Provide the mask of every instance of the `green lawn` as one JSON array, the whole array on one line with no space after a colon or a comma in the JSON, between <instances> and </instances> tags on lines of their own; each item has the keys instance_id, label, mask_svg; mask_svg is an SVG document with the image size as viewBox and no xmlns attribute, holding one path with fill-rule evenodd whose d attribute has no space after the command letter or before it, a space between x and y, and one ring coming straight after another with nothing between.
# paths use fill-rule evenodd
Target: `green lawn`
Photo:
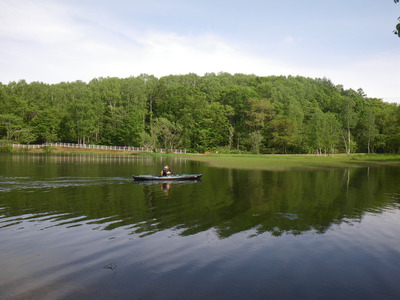
<instances>
[{"instance_id":1,"label":"green lawn","mask_svg":"<svg viewBox=\"0 0 400 300\"><path fill-rule=\"evenodd\" d=\"M300 169L317 169L326 168L353 167L375 165L387 165L400 166L400 154L353 154L349 156L342 154L338 154L326 156L304 155L275 155L269 154L265 155L247 154L174 154L148 153L130 153L119 151L108 151L81 149L63 149L52 149L51 153L72 153L79 154L91 153L119 155L134 155L153 156L180 157L184 159L206 162L215 167L251 169L277 170ZM33 153L43 153L42 148L24 152Z\"/></svg>"},{"instance_id":2,"label":"green lawn","mask_svg":"<svg viewBox=\"0 0 400 300\"><path fill-rule=\"evenodd\" d=\"M373 154L369 155L359 154L355 154L350 156L344 155L325 156L303 155L249 155L243 154L227 155L223 154L197 155L188 155L182 156L192 160L208 162L211 165L217 167L224 167L252 169L283 169L315 169L326 168L349 167L365 166L372 165L393 165L400 166L400 155L395 155Z\"/></svg>"}]
</instances>

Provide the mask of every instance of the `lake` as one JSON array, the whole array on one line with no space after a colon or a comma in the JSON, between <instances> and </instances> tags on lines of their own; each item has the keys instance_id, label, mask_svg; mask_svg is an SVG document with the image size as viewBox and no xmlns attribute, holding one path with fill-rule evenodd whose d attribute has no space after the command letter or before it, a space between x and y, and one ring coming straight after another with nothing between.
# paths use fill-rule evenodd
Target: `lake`
<instances>
[{"instance_id":1,"label":"lake","mask_svg":"<svg viewBox=\"0 0 400 300\"><path fill-rule=\"evenodd\" d=\"M268 171L210 167L205 163L169 157L127 156L68 154L0 154L0 299L366 299L400 299L400 167L369 167L308 170ZM158 174L165 163L177 173L203 173L202 180L169 184L133 183L132 174Z\"/></svg>"}]
</instances>

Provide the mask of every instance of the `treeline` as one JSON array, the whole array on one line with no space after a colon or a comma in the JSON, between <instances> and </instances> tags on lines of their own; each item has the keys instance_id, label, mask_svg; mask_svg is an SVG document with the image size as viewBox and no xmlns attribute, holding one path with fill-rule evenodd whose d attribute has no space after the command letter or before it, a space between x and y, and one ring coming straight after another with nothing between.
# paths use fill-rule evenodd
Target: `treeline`
<instances>
[{"instance_id":1,"label":"treeline","mask_svg":"<svg viewBox=\"0 0 400 300\"><path fill-rule=\"evenodd\" d=\"M144 147L173 149L184 148L198 152L210 151L229 152L282 153L318 153L363 152L394 153L400 152L400 106L386 103L379 99L367 97L362 90L355 91L333 83L327 79L277 76L261 77L253 75L220 73L201 76L194 74L165 76L160 78L144 74L137 77L121 78L97 78L87 83L81 81L53 84L36 82L28 83L23 80L0 85L0 139L7 142L31 143L62 142Z\"/></svg>"}]
</instances>

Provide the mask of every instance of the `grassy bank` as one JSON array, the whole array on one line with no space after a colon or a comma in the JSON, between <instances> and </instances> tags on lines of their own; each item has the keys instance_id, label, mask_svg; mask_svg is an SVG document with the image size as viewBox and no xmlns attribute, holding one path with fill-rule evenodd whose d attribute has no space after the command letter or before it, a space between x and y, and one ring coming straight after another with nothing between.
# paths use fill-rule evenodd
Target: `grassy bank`
<instances>
[{"instance_id":1,"label":"grassy bank","mask_svg":"<svg viewBox=\"0 0 400 300\"><path fill-rule=\"evenodd\" d=\"M135 155L161 157L179 157L185 159L204 162L216 167L250 169L277 170L300 169L312 169L367 166L378 165L389 165L400 166L400 155L388 154L353 154L349 156L344 154L340 154L329 156L301 155L266 155L244 154L172 154L150 153L143 153L112 150L101 150L57 147L49 149L21 150L17 152L32 153L89 154Z\"/></svg>"},{"instance_id":2,"label":"grassy bank","mask_svg":"<svg viewBox=\"0 0 400 300\"><path fill-rule=\"evenodd\" d=\"M37 154L40 153L44 153L51 154L49 153L60 154L109 154L122 155L126 155L141 154L138 152L131 151L109 150L90 149L80 148L62 147L58 147L44 146L46 147L35 149L22 149L15 148L6 149L10 151L4 151L2 152L25 153L33 153Z\"/></svg>"},{"instance_id":3,"label":"grassy bank","mask_svg":"<svg viewBox=\"0 0 400 300\"><path fill-rule=\"evenodd\" d=\"M213 166L218 167L231 168L275 170L300 169L314 169L327 168L350 167L370 166L375 165L391 165L400 166L400 155L395 155L373 154L368 155L360 154L354 154L349 156L345 155L324 156L304 155L244 155L218 155L214 154L210 155L189 155L185 155L185 158L193 160L206 162Z\"/></svg>"},{"instance_id":4,"label":"grassy bank","mask_svg":"<svg viewBox=\"0 0 400 300\"><path fill-rule=\"evenodd\" d=\"M301 155L266 155L244 154L173 154L143 153L144 156L161 156L180 157L185 159L204 162L209 164L214 167L229 168L251 169L272 170L308 169L317 169L336 168L387 165L400 166L400 155L376 154L353 154L349 156L344 154L329 156Z\"/></svg>"}]
</instances>

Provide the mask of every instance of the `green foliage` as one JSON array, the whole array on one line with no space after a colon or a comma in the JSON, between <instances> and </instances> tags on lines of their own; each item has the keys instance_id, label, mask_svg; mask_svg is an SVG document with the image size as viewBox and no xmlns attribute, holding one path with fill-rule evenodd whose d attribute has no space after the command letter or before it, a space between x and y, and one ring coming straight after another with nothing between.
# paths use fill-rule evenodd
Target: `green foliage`
<instances>
[{"instance_id":1,"label":"green foliage","mask_svg":"<svg viewBox=\"0 0 400 300\"><path fill-rule=\"evenodd\" d=\"M262 134L258 131L250 133L249 138L249 139L251 146L252 152L258 154L260 153L260 149L261 143L263 139L263 138Z\"/></svg>"},{"instance_id":2,"label":"green foliage","mask_svg":"<svg viewBox=\"0 0 400 300\"><path fill-rule=\"evenodd\" d=\"M396 153L400 151L400 109L398 105L385 103L378 99L368 98L362 91L346 90L340 85L335 85L328 79L282 76L259 77L254 75L219 73L209 73L202 76L194 74L165 76L160 78L145 74L135 77L123 78L97 78L87 83L80 81L48 85L36 82L28 83L23 80L6 85L0 84L0 137L10 142L28 143L40 143L55 142L103 144L121 146L145 146L153 149L162 148L169 150L179 147L195 152L219 151L226 153L243 153L251 151L257 153L338 153L363 152Z\"/></svg>"},{"instance_id":3,"label":"green foliage","mask_svg":"<svg viewBox=\"0 0 400 300\"><path fill-rule=\"evenodd\" d=\"M152 134L157 137L161 144L163 148L167 151L173 150L179 145L180 141L180 135L182 131L182 126L176 123L174 123L165 118L161 117L154 122L152 130Z\"/></svg>"},{"instance_id":4,"label":"green foliage","mask_svg":"<svg viewBox=\"0 0 400 300\"><path fill-rule=\"evenodd\" d=\"M6 141L0 141L0 153L8 153L13 151L13 148L11 144Z\"/></svg>"},{"instance_id":5,"label":"green foliage","mask_svg":"<svg viewBox=\"0 0 400 300\"><path fill-rule=\"evenodd\" d=\"M10 113L0 114L0 125L5 133L5 138L6 136L7 141L9 141L13 140L15 136L18 131L22 130L23 122L22 118L14 114Z\"/></svg>"},{"instance_id":6,"label":"green foliage","mask_svg":"<svg viewBox=\"0 0 400 300\"><path fill-rule=\"evenodd\" d=\"M32 120L31 124L34 129L34 133L36 136L36 140L42 143L46 143L57 142L59 139L60 128L61 122L61 117L60 112L53 108L45 108Z\"/></svg>"},{"instance_id":7,"label":"green foliage","mask_svg":"<svg viewBox=\"0 0 400 300\"><path fill-rule=\"evenodd\" d=\"M329 112L324 114L322 111L316 111L311 118L308 124L308 145L312 148L314 153L318 154L327 153L335 153L335 149L339 142L341 127L339 122L334 114Z\"/></svg>"},{"instance_id":8,"label":"green foliage","mask_svg":"<svg viewBox=\"0 0 400 300\"><path fill-rule=\"evenodd\" d=\"M54 150L55 149L51 146L44 146L42 149L43 152L46 153L52 153Z\"/></svg>"}]
</instances>

